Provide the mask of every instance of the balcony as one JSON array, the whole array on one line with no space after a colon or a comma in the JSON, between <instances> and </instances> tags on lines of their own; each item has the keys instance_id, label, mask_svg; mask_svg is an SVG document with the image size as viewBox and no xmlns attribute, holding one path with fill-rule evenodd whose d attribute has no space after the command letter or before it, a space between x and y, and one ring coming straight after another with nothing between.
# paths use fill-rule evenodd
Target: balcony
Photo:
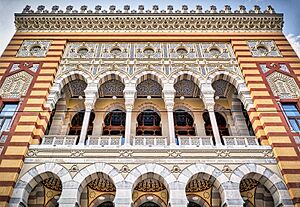
<instances>
[{"instance_id":1,"label":"balcony","mask_svg":"<svg viewBox=\"0 0 300 207\"><path fill-rule=\"evenodd\" d=\"M222 147L220 146L214 146L213 136L180 136L176 138L176 145L183 148L204 147ZM103 147L122 147L125 143L125 138L118 136L88 136L87 140L86 140L84 145L88 147L92 147L96 146ZM224 143L223 147L231 148L256 147L260 146L258 141L255 136L223 136L222 138ZM169 147L168 141L168 137L164 136L133 136L131 140L131 146L146 147ZM74 135L45 135L41 144L41 145L46 146L71 146L78 145L78 136Z\"/></svg>"}]
</instances>

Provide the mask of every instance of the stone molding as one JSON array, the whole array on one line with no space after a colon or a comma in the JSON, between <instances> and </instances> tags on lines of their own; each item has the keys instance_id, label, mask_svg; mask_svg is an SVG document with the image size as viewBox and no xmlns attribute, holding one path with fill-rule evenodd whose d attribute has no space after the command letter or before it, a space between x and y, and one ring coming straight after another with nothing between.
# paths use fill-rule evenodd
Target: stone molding
<instances>
[{"instance_id":1,"label":"stone molding","mask_svg":"<svg viewBox=\"0 0 300 207\"><path fill-rule=\"evenodd\" d=\"M168 7L167 11L163 10L159 11L158 6L154 5L152 10L148 10L144 11L140 6L138 11L134 10L129 11L129 6L125 7L125 11L115 10L116 6L111 6L109 11L101 10L101 6L96 6L95 11L87 10L87 6L82 6L80 12L73 10L68 7L66 12L59 10L58 6L54 6L50 12L43 6L39 6L37 11L30 10L30 6L26 6L22 13L15 13L15 24L18 31L35 31L39 32L52 31L68 31L72 32L77 31L108 32L168 32L172 31L185 32L209 32L213 31L240 32L247 32L251 31L256 32L277 32L282 30L283 26L283 14L276 14L270 5L263 13L258 6L254 6L254 9L247 12L244 6L241 6L239 10L232 12L230 6L226 5L224 10L217 11L216 6L211 6L210 10L202 11L202 7L198 5L195 10L188 10L187 6L183 5L182 10L172 11L172 6Z\"/></svg>"}]
</instances>

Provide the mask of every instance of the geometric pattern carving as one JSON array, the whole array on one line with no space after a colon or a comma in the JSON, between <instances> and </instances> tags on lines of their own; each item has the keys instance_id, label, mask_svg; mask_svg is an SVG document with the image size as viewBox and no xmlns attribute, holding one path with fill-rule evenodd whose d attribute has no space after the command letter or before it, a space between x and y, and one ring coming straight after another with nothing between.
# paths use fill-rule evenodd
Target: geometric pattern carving
<instances>
[{"instance_id":1,"label":"geometric pattern carving","mask_svg":"<svg viewBox=\"0 0 300 207\"><path fill-rule=\"evenodd\" d=\"M137 95L140 96L161 96L162 94L162 87L158 82L151 79L148 79L141 82L141 83L137 85Z\"/></svg>"},{"instance_id":2,"label":"geometric pattern carving","mask_svg":"<svg viewBox=\"0 0 300 207\"><path fill-rule=\"evenodd\" d=\"M45 57L48 51L51 41L37 40L24 40L22 45L19 50L16 56L19 57Z\"/></svg>"},{"instance_id":3,"label":"geometric pattern carving","mask_svg":"<svg viewBox=\"0 0 300 207\"><path fill-rule=\"evenodd\" d=\"M163 183L162 183L159 181L155 179L147 178L149 179L146 179L141 182L139 182L135 188L135 190L137 190L143 192L158 192L163 190L166 189L166 188Z\"/></svg>"},{"instance_id":4,"label":"geometric pattern carving","mask_svg":"<svg viewBox=\"0 0 300 207\"><path fill-rule=\"evenodd\" d=\"M210 189L213 185L210 181L204 180L195 179L191 181L190 181L186 187L186 192L199 192L204 191Z\"/></svg>"},{"instance_id":5,"label":"geometric pattern carving","mask_svg":"<svg viewBox=\"0 0 300 207\"><path fill-rule=\"evenodd\" d=\"M123 83L121 81L114 79L107 81L101 85L99 90L100 97L107 96L113 96L122 97L123 95L123 91L125 87Z\"/></svg>"},{"instance_id":6,"label":"geometric pattern carving","mask_svg":"<svg viewBox=\"0 0 300 207\"><path fill-rule=\"evenodd\" d=\"M199 87L192 81L190 80L179 80L174 86L175 91L176 89L176 96L178 97L182 96L187 97L198 97L200 93Z\"/></svg>"},{"instance_id":7,"label":"geometric pattern carving","mask_svg":"<svg viewBox=\"0 0 300 207\"><path fill-rule=\"evenodd\" d=\"M219 98L229 97L227 96L231 94L231 93L235 93L236 91L235 87L227 81L222 80L218 80L214 82L213 83L212 85L215 91L215 97L221 97Z\"/></svg>"},{"instance_id":8,"label":"geometric pattern carving","mask_svg":"<svg viewBox=\"0 0 300 207\"><path fill-rule=\"evenodd\" d=\"M252 54L253 57L281 57L281 55L278 48L273 40L250 40L249 42L248 40L248 45Z\"/></svg>"},{"instance_id":9,"label":"geometric pattern carving","mask_svg":"<svg viewBox=\"0 0 300 207\"><path fill-rule=\"evenodd\" d=\"M60 180L60 179L52 177L48 178L42 181L44 186L52 190L59 191L63 190L62 189L62 184Z\"/></svg>"},{"instance_id":10,"label":"geometric pattern carving","mask_svg":"<svg viewBox=\"0 0 300 207\"><path fill-rule=\"evenodd\" d=\"M67 84L64 86L63 91L67 96L72 97L77 97L81 96L84 97L85 95L84 89L85 90L87 86L87 83L85 81L78 79L70 81L68 84Z\"/></svg>"},{"instance_id":11,"label":"geometric pattern carving","mask_svg":"<svg viewBox=\"0 0 300 207\"><path fill-rule=\"evenodd\" d=\"M298 98L300 95L299 87L293 77L274 71L274 72L267 76L266 78L270 87L272 91L274 96L278 96L279 98L284 99Z\"/></svg>"},{"instance_id":12,"label":"geometric pattern carving","mask_svg":"<svg viewBox=\"0 0 300 207\"><path fill-rule=\"evenodd\" d=\"M242 76L236 59L233 52L230 42L150 42L100 42L87 43L81 42L72 42L67 44L57 75L60 75L75 70L81 70L87 72L95 77L102 73L103 71L116 70L124 72L129 76L133 75L139 71L149 69L160 72L168 76L174 72L184 69L200 73L205 76L216 70L225 70L230 71ZM80 48L84 50L79 53Z\"/></svg>"},{"instance_id":13,"label":"geometric pattern carving","mask_svg":"<svg viewBox=\"0 0 300 207\"><path fill-rule=\"evenodd\" d=\"M29 87L33 78L33 76L24 71L23 71L16 73L5 78L4 82L0 89L0 94L2 97L3 98L19 98L26 95Z\"/></svg>"}]
</instances>

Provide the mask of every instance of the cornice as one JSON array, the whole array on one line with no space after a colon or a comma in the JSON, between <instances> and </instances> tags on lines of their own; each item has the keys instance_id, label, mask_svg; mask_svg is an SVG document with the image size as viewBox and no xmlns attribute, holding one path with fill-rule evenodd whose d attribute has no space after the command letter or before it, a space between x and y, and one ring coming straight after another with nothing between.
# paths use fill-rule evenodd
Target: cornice
<instances>
[{"instance_id":1,"label":"cornice","mask_svg":"<svg viewBox=\"0 0 300 207\"><path fill-rule=\"evenodd\" d=\"M80 12L71 9L67 7L66 11L52 9L51 13L43 8L39 7L37 11L30 10L30 7L25 8L22 13L15 13L15 24L18 31L39 31L43 32L48 31L62 31L66 32L70 31L117 32L168 32L172 31L181 32L211 32L215 31L230 32L236 31L237 32L277 32L282 30L283 26L283 14L276 14L273 9L268 7L267 11L261 12L259 7L254 7L254 10L246 11L244 7L232 12L231 8L225 7L225 10L217 11L215 7L211 6L210 10L203 12L199 9L188 11L186 7L181 10L174 11L170 10L163 10L159 11L156 7L151 10L144 11L142 10L133 10L115 11L115 8L110 8L110 11L102 10L91 11L86 8L81 8Z\"/></svg>"}]
</instances>

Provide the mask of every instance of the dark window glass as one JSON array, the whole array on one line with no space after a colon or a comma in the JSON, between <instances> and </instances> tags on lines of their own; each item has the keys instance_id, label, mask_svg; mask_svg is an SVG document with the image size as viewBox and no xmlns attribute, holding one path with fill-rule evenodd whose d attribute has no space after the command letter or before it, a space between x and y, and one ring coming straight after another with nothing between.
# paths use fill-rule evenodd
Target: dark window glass
<instances>
[{"instance_id":1,"label":"dark window glass","mask_svg":"<svg viewBox=\"0 0 300 207\"><path fill-rule=\"evenodd\" d=\"M113 110L113 111L108 113L105 118L104 121L105 127L104 125L103 131L103 135L124 135L125 129L126 113L122 111L117 109L118 110Z\"/></svg>"},{"instance_id":2,"label":"dark window glass","mask_svg":"<svg viewBox=\"0 0 300 207\"><path fill-rule=\"evenodd\" d=\"M7 103L6 105L5 103L0 113L0 123L1 131L8 130L10 126L12 119L16 111L18 104L16 103Z\"/></svg>"},{"instance_id":3,"label":"dark window glass","mask_svg":"<svg viewBox=\"0 0 300 207\"><path fill-rule=\"evenodd\" d=\"M145 110L138 115L137 119L138 125L136 134L139 136L140 135L148 136L155 135L161 135L161 130L160 123L161 119L159 115L155 112L152 110Z\"/></svg>"},{"instance_id":4,"label":"dark window glass","mask_svg":"<svg viewBox=\"0 0 300 207\"><path fill-rule=\"evenodd\" d=\"M290 124L293 130L299 132L300 130L300 114L296 104L294 103L283 103L282 105L284 112L287 117Z\"/></svg>"}]
</instances>

